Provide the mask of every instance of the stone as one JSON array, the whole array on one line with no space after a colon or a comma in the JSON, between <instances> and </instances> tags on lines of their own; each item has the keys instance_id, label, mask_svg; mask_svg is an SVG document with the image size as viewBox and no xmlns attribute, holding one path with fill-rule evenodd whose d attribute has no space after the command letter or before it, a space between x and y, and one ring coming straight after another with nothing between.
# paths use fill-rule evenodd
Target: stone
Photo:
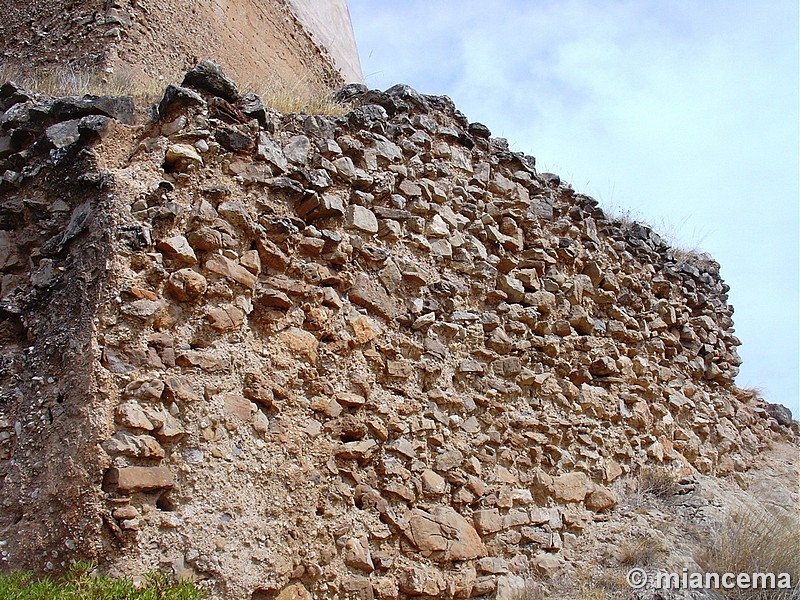
<instances>
[{"instance_id":1,"label":"stone","mask_svg":"<svg viewBox=\"0 0 800 600\"><path fill-rule=\"evenodd\" d=\"M316 337L311 333L295 327L291 327L283 332L279 335L279 340L286 349L292 354L303 358L312 364L316 364L318 357L318 349L319 343Z\"/></svg>"},{"instance_id":2,"label":"stone","mask_svg":"<svg viewBox=\"0 0 800 600\"><path fill-rule=\"evenodd\" d=\"M206 103L201 96L194 91L184 87L169 84L166 88L157 108L157 112L160 119L165 120L171 115L180 110L192 106L205 106Z\"/></svg>"},{"instance_id":3,"label":"stone","mask_svg":"<svg viewBox=\"0 0 800 600\"><path fill-rule=\"evenodd\" d=\"M366 398L359 394L347 392L342 392L337 394L335 398L338 403L345 407L349 408L363 406L366 402Z\"/></svg>"},{"instance_id":4,"label":"stone","mask_svg":"<svg viewBox=\"0 0 800 600\"><path fill-rule=\"evenodd\" d=\"M187 72L183 80L182 85L207 92L223 99L229 102L236 102L240 97L237 87L234 82L225 75L220 66L208 60L202 60L197 65Z\"/></svg>"},{"instance_id":5,"label":"stone","mask_svg":"<svg viewBox=\"0 0 800 600\"><path fill-rule=\"evenodd\" d=\"M261 132L259 135L256 148L256 157L267 162L275 168L278 173L272 172L275 174L287 172L289 166L286 158L280 145L265 132Z\"/></svg>"},{"instance_id":6,"label":"stone","mask_svg":"<svg viewBox=\"0 0 800 600\"><path fill-rule=\"evenodd\" d=\"M363 576L347 575L342 583L342 589L344 593L344 597L356 600L374 600L374 590L369 578Z\"/></svg>"},{"instance_id":7,"label":"stone","mask_svg":"<svg viewBox=\"0 0 800 600\"><path fill-rule=\"evenodd\" d=\"M119 424L134 429L142 429L147 431L151 431L155 428L153 424L148 418L141 406L134 402L126 402L117 406L116 413L116 419Z\"/></svg>"},{"instance_id":8,"label":"stone","mask_svg":"<svg viewBox=\"0 0 800 600\"><path fill-rule=\"evenodd\" d=\"M162 405L157 408L151 408L146 411L149 419L153 422L155 430L154 435L161 443L176 443L186 432L177 418L168 412Z\"/></svg>"},{"instance_id":9,"label":"stone","mask_svg":"<svg viewBox=\"0 0 800 600\"><path fill-rule=\"evenodd\" d=\"M403 379L407 379L412 376L414 369L412 363L407 361L395 360L386 361L386 372L389 377Z\"/></svg>"},{"instance_id":10,"label":"stone","mask_svg":"<svg viewBox=\"0 0 800 600\"><path fill-rule=\"evenodd\" d=\"M245 316L243 310L231 305L224 305L209 309L205 315L212 328L221 333L234 331L243 325Z\"/></svg>"},{"instance_id":11,"label":"stone","mask_svg":"<svg viewBox=\"0 0 800 600\"><path fill-rule=\"evenodd\" d=\"M430 312L422 315L414 320L412 324L412 329L416 331L425 329L432 325L436 320L436 312Z\"/></svg>"},{"instance_id":12,"label":"stone","mask_svg":"<svg viewBox=\"0 0 800 600\"><path fill-rule=\"evenodd\" d=\"M283 149L284 154L289 161L297 164L304 165L307 161L310 148L310 142L308 137L304 135L298 135L292 137Z\"/></svg>"},{"instance_id":13,"label":"stone","mask_svg":"<svg viewBox=\"0 0 800 600\"><path fill-rule=\"evenodd\" d=\"M601 486L597 486L585 497L585 503L587 508L595 512L606 512L614 508L617 504L616 498L612 491L607 488Z\"/></svg>"},{"instance_id":14,"label":"stone","mask_svg":"<svg viewBox=\"0 0 800 600\"><path fill-rule=\"evenodd\" d=\"M547 553L540 553L533 557L531 561L531 566L536 573L546 578L551 578L556 574L563 564L563 559L559 556Z\"/></svg>"},{"instance_id":15,"label":"stone","mask_svg":"<svg viewBox=\"0 0 800 600\"><path fill-rule=\"evenodd\" d=\"M790 409L780 404L774 403L766 403L766 409L767 413L778 422L779 425L786 427L792 427L792 414Z\"/></svg>"},{"instance_id":16,"label":"stone","mask_svg":"<svg viewBox=\"0 0 800 600\"><path fill-rule=\"evenodd\" d=\"M135 519L139 517L140 515L139 511L133 506L128 504L114 509L112 512L112 516L116 519L122 521L122 520Z\"/></svg>"},{"instance_id":17,"label":"stone","mask_svg":"<svg viewBox=\"0 0 800 600\"><path fill-rule=\"evenodd\" d=\"M145 320L149 319L164 309L166 305L165 301L161 299L157 300L141 299L123 304L120 309L120 312L126 315Z\"/></svg>"},{"instance_id":18,"label":"stone","mask_svg":"<svg viewBox=\"0 0 800 600\"><path fill-rule=\"evenodd\" d=\"M167 293L180 302L195 302L201 298L206 292L207 288L207 280L203 275L189 268L183 268L171 274L167 282L166 289Z\"/></svg>"},{"instance_id":19,"label":"stone","mask_svg":"<svg viewBox=\"0 0 800 600\"><path fill-rule=\"evenodd\" d=\"M388 320L392 320L399 315L399 311L393 300L381 285L381 284L363 273L358 273L349 292L349 297L352 302Z\"/></svg>"},{"instance_id":20,"label":"stone","mask_svg":"<svg viewBox=\"0 0 800 600\"><path fill-rule=\"evenodd\" d=\"M165 452L156 439L148 435L135 435L121 431L116 433L103 443L103 448L108 452L112 454L120 454L140 458L150 459L153 458L159 459L165 457Z\"/></svg>"},{"instance_id":21,"label":"stone","mask_svg":"<svg viewBox=\"0 0 800 600\"><path fill-rule=\"evenodd\" d=\"M473 517L476 529L481 535L485 535L498 532L503 528L503 520L498 509L494 508L492 509L481 509L474 512Z\"/></svg>"},{"instance_id":22,"label":"stone","mask_svg":"<svg viewBox=\"0 0 800 600\"><path fill-rule=\"evenodd\" d=\"M432 237L440 237L442 238L449 237L450 231L446 222L437 213L427 224L427 234Z\"/></svg>"},{"instance_id":23,"label":"stone","mask_svg":"<svg viewBox=\"0 0 800 600\"><path fill-rule=\"evenodd\" d=\"M273 389L270 380L265 376L259 373L250 372L245 375L244 381L243 392L245 397L267 408L271 407L274 400Z\"/></svg>"},{"instance_id":24,"label":"stone","mask_svg":"<svg viewBox=\"0 0 800 600\"><path fill-rule=\"evenodd\" d=\"M497 557L485 557L477 560L476 559L475 566L478 573L486 573L496 575L509 573L508 562L504 559Z\"/></svg>"},{"instance_id":25,"label":"stone","mask_svg":"<svg viewBox=\"0 0 800 600\"><path fill-rule=\"evenodd\" d=\"M188 241L184 236L178 235L157 242L156 248L163 253L170 259L185 265L190 266L197 263L197 258L194 251Z\"/></svg>"},{"instance_id":26,"label":"stone","mask_svg":"<svg viewBox=\"0 0 800 600\"><path fill-rule=\"evenodd\" d=\"M369 440L348 442L340 445L336 451L336 455L343 458L348 459L364 460L368 459L374 454L378 447L377 441L370 439Z\"/></svg>"},{"instance_id":27,"label":"stone","mask_svg":"<svg viewBox=\"0 0 800 600\"><path fill-rule=\"evenodd\" d=\"M375 568L371 557L368 539L365 537L354 537L347 540L344 547L343 556L344 562L349 566L368 573L372 572Z\"/></svg>"},{"instance_id":28,"label":"stone","mask_svg":"<svg viewBox=\"0 0 800 600\"><path fill-rule=\"evenodd\" d=\"M442 592L446 589L446 583L441 573L434 569L417 566L411 566L403 569L398 576L398 582L400 591L411 596L423 596L435 598L441 597Z\"/></svg>"},{"instance_id":29,"label":"stone","mask_svg":"<svg viewBox=\"0 0 800 600\"><path fill-rule=\"evenodd\" d=\"M169 468L164 466L150 467L131 466L120 468L109 468L104 475L103 489L107 491L115 490L122 494L127 494L150 491L160 489L169 489L175 486L174 478Z\"/></svg>"},{"instance_id":30,"label":"stone","mask_svg":"<svg viewBox=\"0 0 800 600\"><path fill-rule=\"evenodd\" d=\"M357 205L351 205L347 207L345 215L345 226L351 229L356 229L367 233L374 234L378 233L378 222L376 216L372 211L365 207Z\"/></svg>"},{"instance_id":31,"label":"stone","mask_svg":"<svg viewBox=\"0 0 800 600\"><path fill-rule=\"evenodd\" d=\"M302 583L294 583L284 588L275 596L275 600L311 600L312 596L303 585ZM259 597L254 594L253 597L254 600Z\"/></svg>"},{"instance_id":32,"label":"stone","mask_svg":"<svg viewBox=\"0 0 800 600\"><path fill-rule=\"evenodd\" d=\"M165 168L169 171L182 173L188 171L193 168L197 168L203 165L203 159L194 147L184 144L171 144L166 150L164 162Z\"/></svg>"},{"instance_id":33,"label":"stone","mask_svg":"<svg viewBox=\"0 0 800 600\"><path fill-rule=\"evenodd\" d=\"M437 506L429 511L418 509L412 510L409 519L409 528L406 533L423 555L441 561L468 560L485 555L486 550L476 530L467 522L465 518L450 507Z\"/></svg>"},{"instance_id":34,"label":"stone","mask_svg":"<svg viewBox=\"0 0 800 600\"><path fill-rule=\"evenodd\" d=\"M257 120L262 127L266 126L267 120L267 115L265 106L262 99L256 94L252 92L242 95L238 102L239 109L246 115Z\"/></svg>"},{"instance_id":35,"label":"stone","mask_svg":"<svg viewBox=\"0 0 800 600\"><path fill-rule=\"evenodd\" d=\"M75 119L54 124L47 128L45 134L49 142L57 149L63 149L77 142L80 138L80 134L79 127L80 119Z\"/></svg>"},{"instance_id":36,"label":"stone","mask_svg":"<svg viewBox=\"0 0 800 600\"><path fill-rule=\"evenodd\" d=\"M297 206L296 211L298 215L307 221L312 221L332 217L336 218L344 216L345 212L344 200L338 194L325 192L320 194L312 194Z\"/></svg>"},{"instance_id":37,"label":"stone","mask_svg":"<svg viewBox=\"0 0 800 600\"><path fill-rule=\"evenodd\" d=\"M255 275L242 266L230 259L220 254L212 254L205 263L205 268L210 271L242 285L244 287L252 290L255 286L257 279Z\"/></svg>"},{"instance_id":38,"label":"stone","mask_svg":"<svg viewBox=\"0 0 800 600\"><path fill-rule=\"evenodd\" d=\"M592 488L592 483L588 476L582 472L571 472L553 478L553 493L556 500L560 502L582 502L585 498Z\"/></svg>"},{"instance_id":39,"label":"stone","mask_svg":"<svg viewBox=\"0 0 800 600\"><path fill-rule=\"evenodd\" d=\"M234 393L224 393L217 397L217 400L222 402L222 406L225 416L232 417L244 421L250 421L252 414L252 407L250 402L241 395Z\"/></svg>"},{"instance_id":40,"label":"stone","mask_svg":"<svg viewBox=\"0 0 800 600\"><path fill-rule=\"evenodd\" d=\"M434 471L430 469L427 469L422 472L421 478L423 491L428 494L435 495L443 495L447 490L447 484L444 478Z\"/></svg>"},{"instance_id":41,"label":"stone","mask_svg":"<svg viewBox=\"0 0 800 600\"><path fill-rule=\"evenodd\" d=\"M370 318L363 316L359 316L359 317L351 321L350 325L353 331L353 335L358 343L365 344L377 338L380 333L380 329Z\"/></svg>"},{"instance_id":42,"label":"stone","mask_svg":"<svg viewBox=\"0 0 800 600\"><path fill-rule=\"evenodd\" d=\"M490 333L486 341L486 346L502 355L507 355L511 350L513 346L513 342L503 328L498 327Z\"/></svg>"},{"instance_id":43,"label":"stone","mask_svg":"<svg viewBox=\"0 0 800 600\"><path fill-rule=\"evenodd\" d=\"M246 153L251 151L255 144L252 138L238 129L233 127L220 126L215 132L214 139L221 147L231 152L238 153Z\"/></svg>"}]
</instances>

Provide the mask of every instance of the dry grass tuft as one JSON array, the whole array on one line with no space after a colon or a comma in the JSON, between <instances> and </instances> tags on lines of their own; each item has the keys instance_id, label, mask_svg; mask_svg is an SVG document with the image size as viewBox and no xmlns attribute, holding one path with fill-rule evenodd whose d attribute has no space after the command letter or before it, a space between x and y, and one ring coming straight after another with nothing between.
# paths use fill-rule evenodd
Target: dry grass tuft
<instances>
[{"instance_id":1,"label":"dry grass tuft","mask_svg":"<svg viewBox=\"0 0 800 600\"><path fill-rule=\"evenodd\" d=\"M243 87L244 91L252 91L259 95L266 106L284 114L300 114L334 116L341 116L351 111L353 106L334 101L330 93L321 92L308 85L306 81L300 80L290 83L275 78L271 78L264 82L249 83Z\"/></svg>"},{"instance_id":2,"label":"dry grass tuft","mask_svg":"<svg viewBox=\"0 0 800 600\"><path fill-rule=\"evenodd\" d=\"M664 545L664 541L651 536L640 536L638 538L621 543L617 550L617 558L621 565L629 567L635 566L644 567L655 565L666 555L668 549Z\"/></svg>"},{"instance_id":3,"label":"dry grass tuft","mask_svg":"<svg viewBox=\"0 0 800 600\"><path fill-rule=\"evenodd\" d=\"M163 85L154 79L150 79L133 69L122 66L111 72L101 72L67 66L54 67L48 70L33 72L24 72L5 65L0 65L0 82L13 81L24 88L49 96L80 96L87 95L110 96L130 95L138 102L145 104L157 101L163 91Z\"/></svg>"},{"instance_id":4,"label":"dry grass tuft","mask_svg":"<svg viewBox=\"0 0 800 600\"><path fill-rule=\"evenodd\" d=\"M788 512L779 515L763 511L745 510L729 518L721 526L707 548L700 552L697 561L708 573L773 573L777 576L781 573L789 573L794 587L790 590L718 590L723 597L733 600L795 600L800 598L800 517Z\"/></svg>"},{"instance_id":5,"label":"dry grass tuft","mask_svg":"<svg viewBox=\"0 0 800 600\"><path fill-rule=\"evenodd\" d=\"M668 499L675 495L678 489L678 485L676 480L672 473L665 467L645 467L641 470L636 482L637 488L637 492L641 494L647 494L663 500Z\"/></svg>"},{"instance_id":6,"label":"dry grass tuft","mask_svg":"<svg viewBox=\"0 0 800 600\"><path fill-rule=\"evenodd\" d=\"M671 503L679 489L678 482L669 469L659 466L644 466L639 472L637 476L617 481L615 489L621 504L633 509L644 507L656 500L664 505Z\"/></svg>"}]
</instances>

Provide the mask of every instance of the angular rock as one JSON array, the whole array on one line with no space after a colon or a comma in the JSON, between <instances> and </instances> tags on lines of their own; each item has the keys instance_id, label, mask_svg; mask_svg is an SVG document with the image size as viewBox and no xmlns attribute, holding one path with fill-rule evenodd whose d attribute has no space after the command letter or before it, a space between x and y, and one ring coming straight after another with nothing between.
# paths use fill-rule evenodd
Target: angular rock
<instances>
[{"instance_id":1,"label":"angular rock","mask_svg":"<svg viewBox=\"0 0 800 600\"><path fill-rule=\"evenodd\" d=\"M169 171L176 172L185 172L192 168L196 168L203 165L203 161L200 155L194 147L184 144L173 144L167 148L164 161L165 168Z\"/></svg>"},{"instance_id":2,"label":"angular rock","mask_svg":"<svg viewBox=\"0 0 800 600\"><path fill-rule=\"evenodd\" d=\"M399 310L393 300L379 283L372 279L364 273L360 273L356 278L349 292L349 297L352 302L388 320L391 320L399 316Z\"/></svg>"},{"instance_id":3,"label":"angular rock","mask_svg":"<svg viewBox=\"0 0 800 600\"><path fill-rule=\"evenodd\" d=\"M586 474L582 472L571 472L553 478L553 492L556 500L560 502L580 502L584 500L587 495L592 489L592 482Z\"/></svg>"},{"instance_id":4,"label":"angular rock","mask_svg":"<svg viewBox=\"0 0 800 600\"><path fill-rule=\"evenodd\" d=\"M168 489L174 487L175 481L171 470L167 467L162 466L156 467L143 467L134 466L119 468L111 468L104 474L103 489L108 491L115 490L122 494L128 494L159 489Z\"/></svg>"},{"instance_id":5,"label":"angular rock","mask_svg":"<svg viewBox=\"0 0 800 600\"><path fill-rule=\"evenodd\" d=\"M293 354L301 357L313 364L317 363L319 342L315 336L309 332L303 330L296 327L292 327L278 335L279 339L284 346Z\"/></svg>"},{"instance_id":6,"label":"angular rock","mask_svg":"<svg viewBox=\"0 0 800 600\"><path fill-rule=\"evenodd\" d=\"M183 86L190 87L207 92L223 99L229 102L236 102L239 98L239 93L236 84L224 74L220 66L208 60L203 60L185 74L182 84Z\"/></svg>"},{"instance_id":7,"label":"angular rock","mask_svg":"<svg viewBox=\"0 0 800 600\"><path fill-rule=\"evenodd\" d=\"M194 302L201 298L205 293L207 289L207 282L205 277L199 273L186 267L171 274L168 280L166 288L167 292L178 301L185 302Z\"/></svg>"},{"instance_id":8,"label":"angular rock","mask_svg":"<svg viewBox=\"0 0 800 600\"><path fill-rule=\"evenodd\" d=\"M345 226L352 229L356 229L367 233L376 234L378 231L378 222L374 213L370 210L362 206L356 205L351 205L347 207L345 215Z\"/></svg>"},{"instance_id":9,"label":"angular rock","mask_svg":"<svg viewBox=\"0 0 800 600\"><path fill-rule=\"evenodd\" d=\"M208 270L238 283L244 287L250 289L254 288L257 278L250 271L228 258L219 254L214 254L209 257L204 266Z\"/></svg>"},{"instance_id":10,"label":"angular rock","mask_svg":"<svg viewBox=\"0 0 800 600\"><path fill-rule=\"evenodd\" d=\"M437 506L430 511L418 509L412 510L409 520L409 528L406 533L423 555L442 561L469 560L485 555L486 550L476 530L468 523L466 519L450 507Z\"/></svg>"},{"instance_id":11,"label":"angular rock","mask_svg":"<svg viewBox=\"0 0 800 600\"><path fill-rule=\"evenodd\" d=\"M189 266L196 264L197 258L194 251L188 241L184 236L179 235L156 242L156 248L163 253L169 258L176 261Z\"/></svg>"}]
</instances>

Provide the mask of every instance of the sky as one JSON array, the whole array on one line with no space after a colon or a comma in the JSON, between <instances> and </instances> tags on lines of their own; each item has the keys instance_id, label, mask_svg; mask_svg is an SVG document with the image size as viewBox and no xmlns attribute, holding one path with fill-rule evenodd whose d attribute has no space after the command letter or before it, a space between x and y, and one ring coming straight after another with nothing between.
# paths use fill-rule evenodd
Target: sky
<instances>
[{"instance_id":1,"label":"sky","mask_svg":"<svg viewBox=\"0 0 800 600\"><path fill-rule=\"evenodd\" d=\"M348 0L366 84L381 90L405 82L422 93L450 96L468 119L486 124L495 136L508 138L511 148L536 157L538 170L557 173L577 190L596 198L604 209L648 223L678 247L709 252L722 265L721 274L728 284L743 364L736 383L743 388L759 388L767 401L785 404L798 418L799 332L798 166L800 162L798 0L689 0L402 0Z\"/></svg>"}]
</instances>

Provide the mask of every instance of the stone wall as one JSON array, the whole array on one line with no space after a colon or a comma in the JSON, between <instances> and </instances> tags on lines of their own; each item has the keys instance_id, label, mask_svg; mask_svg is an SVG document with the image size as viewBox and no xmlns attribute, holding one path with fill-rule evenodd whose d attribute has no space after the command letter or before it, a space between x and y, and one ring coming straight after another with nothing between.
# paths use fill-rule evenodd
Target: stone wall
<instances>
[{"instance_id":1,"label":"stone wall","mask_svg":"<svg viewBox=\"0 0 800 600\"><path fill-rule=\"evenodd\" d=\"M141 86L143 81L158 79L171 81L197 62L199 56L214 58L243 82L257 86L284 84L298 95L327 93L346 81L362 81L362 77L346 2L342 0L310 1L302 0L247 0L232 2L224 0L204 0L188 3L175 0L20 0L10 2L0 16L0 33L5 41L0 58L0 65L28 75L36 72L44 79L53 68L59 77L85 77L88 72L98 72L126 87Z\"/></svg>"},{"instance_id":2,"label":"stone wall","mask_svg":"<svg viewBox=\"0 0 800 600\"><path fill-rule=\"evenodd\" d=\"M679 477L695 473L737 477L768 442L787 433L762 401L732 385L739 362L726 287L710 257L676 253L645 225L614 221L586 197L463 116L447 97L424 96L401 84L383 93L352 84L339 92L354 108L338 118L272 112L207 64L186 78L184 87L171 86L149 119L123 98L47 99L5 85L0 92L0 254L3 369L0 373L0 549L3 569L33 566L60 569L77 557L92 557L113 574L137 575L158 568L200 580L218 598L467 598L491 594L513 577L557 574L568 567L561 548L592 522L605 519L617 502L613 483L648 465L662 465Z\"/></svg>"}]
</instances>

